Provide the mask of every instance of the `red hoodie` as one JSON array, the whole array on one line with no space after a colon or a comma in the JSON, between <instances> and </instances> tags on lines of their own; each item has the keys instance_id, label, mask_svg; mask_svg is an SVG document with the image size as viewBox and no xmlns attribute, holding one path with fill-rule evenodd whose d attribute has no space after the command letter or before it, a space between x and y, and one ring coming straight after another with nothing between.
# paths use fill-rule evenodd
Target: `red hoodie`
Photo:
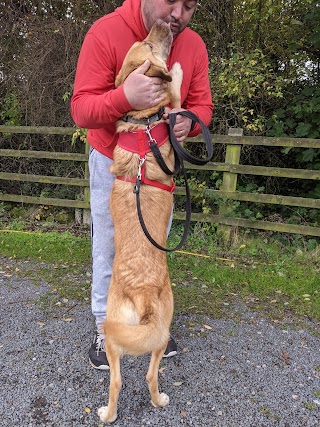
<instances>
[{"instance_id":1,"label":"red hoodie","mask_svg":"<svg viewBox=\"0 0 320 427\"><path fill-rule=\"evenodd\" d=\"M115 88L114 84L116 76L121 68L125 55L134 42L143 40L147 35L141 13L140 0L125 0L122 6L116 9L113 13L106 15L95 22L86 35L79 56L74 86L74 91L71 101L71 114L76 124L80 127L88 129L88 138L90 145L103 154L111 158L118 139L116 132L115 122L125 114L132 109L124 94L123 86ZM208 126L211 120L213 107L208 76L208 57L205 45L200 36L188 28L175 37L167 63L169 71L175 62L179 62L183 70L183 80L181 90L182 107L193 112ZM189 135L194 136L200 132L200 126L197 124Z\"/></svg>"}]
</instances>

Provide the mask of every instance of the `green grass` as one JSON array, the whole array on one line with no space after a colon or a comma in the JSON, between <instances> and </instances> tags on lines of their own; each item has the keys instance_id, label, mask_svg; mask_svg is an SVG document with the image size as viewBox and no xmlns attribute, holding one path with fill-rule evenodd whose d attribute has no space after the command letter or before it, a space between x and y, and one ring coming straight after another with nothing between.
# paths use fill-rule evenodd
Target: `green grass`
<instances>
[{"instance_id":1,"label":"green grass","mask_svg":"<svg viewBox=\"0 0 320 427\"><path fill-rule=\"evenodd\" d=\"M89 237L80 237L74 236L67 232L60 233L58 232L37 232L0 230L0 254L5 256L22 259L35 259L54 263L81 264L90 260L90 242Z\"/></svg>"},{"instance_id":2,"label":"green grass","mask_svg":"<svg viewBox=\"0 0 320 427\"><path fill-rule=\"evenodd\" d=\"M179 285L180 298L183 298L182 310L185 310L186 299L190 299L192 304L197 306L197 310L202 313L213 309L219 311L237 301L244 301L248 305L257 309L267 311L271 314L281 316L290 310L298 314L307 315L311 317L320 318L320 310L319 273L310 259L307 265L306 260L299 258L283 259L280 264L278 259L274 260L270 259L268 264L249 264L240 260L232 262L226 261L216 261L215 258L209 259L199 259L184 255L176 254L170 261L171 279ZM175 266L179 265L178 272ZM306 271L306 265L310 266Z\"/></svg>"},{"instance_id":3,"label":"green grass","mask_svg":"<svg viewBox=\"0 0 320 427\"><path fill-rule=\"evenodd\" d=\"M235 240L232 246L224 246L210 229L195 226L184 248L179 252L169 254L167 258L174 292L176 313L190 313L205 314L215 317L234 315L234 307L244 306L274 319L282 319L292 314L300 317L307 316L316 321L320 320L320 248L318 244L309 244L307 240L283 241L283 237L276 239L264 234L250 235L244 233ZM91 250L89 236L76 236L66 232L27 232L23 231L9 232L2 230L0 234L0 255L14 259L28 259L40 261L32 271L18 271L22 275L29 275L32 280L37 281L46 280L52 288L50 298L51 304L64 298L88 302L90 291ZM179 225L174 225L168 245L173 246L178 240Z\"/></svg>"}]
</instances>

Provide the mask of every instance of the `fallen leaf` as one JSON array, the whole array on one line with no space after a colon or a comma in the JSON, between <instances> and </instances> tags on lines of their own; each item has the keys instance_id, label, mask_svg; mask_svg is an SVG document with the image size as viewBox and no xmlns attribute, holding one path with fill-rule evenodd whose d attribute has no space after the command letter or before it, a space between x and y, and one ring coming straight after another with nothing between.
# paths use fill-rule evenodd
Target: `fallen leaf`
<instances>
[{"instance_id":1,"label":"fallen leaf","mask_svg":"<svg viewBox=\"0 0 320 427\"><path fill-rule=\"evenodd\" d=\"M204 326L203 324L204 328L205 328L209 330L212 330L212 327L208 325L205 324Z\"/></svg>"},{"instance_id":2,"label":"fallen leaf","mask_svg":"<svg viewBox=\"0 0 320 427\"><path fill-rule=\"evenodd\" d=\"M281 354L281 356L284 360L285 364L287 365L291 364L290 363L288 352L287 354L285 351L281 351L280 356Z\"/></svg>"},{"instance_id":3,"label":"fallen leaf","mask_svg":"<svg viewBox=\"0 0 320 427\"><path fill-rule=\"evenodd\" d=\"M37 326L38 325L41 327L45 326L45 323L41 322L37 322Z\"/></svg>"},{"instance_id":4,"label":"fallen leaf","mask_svg":"<svg viewBox=\"0 0 320 427\"><path fill-rule=\"evenodd\" d=\"M88 414L92 413L91 412L91 409L88 407L86 407L84 411Z\"/></svg>"}]
</instances>

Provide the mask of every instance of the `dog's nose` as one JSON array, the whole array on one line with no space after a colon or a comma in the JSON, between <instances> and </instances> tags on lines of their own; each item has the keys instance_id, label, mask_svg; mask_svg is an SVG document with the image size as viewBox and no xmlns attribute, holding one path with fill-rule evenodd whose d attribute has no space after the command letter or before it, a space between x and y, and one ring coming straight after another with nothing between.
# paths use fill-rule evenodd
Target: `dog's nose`
<instances>
[{"instance_id":1,"label":"dog's nose","mask_svg":"<svg viewBox=\"0 0 320 427\"><path fill-rule=\"evenodd\" d=\"M160 19L157 19L155 22L156 25L161 26L165 26L170 27L170 22L168 22L168 23Z\"/></svg>"}]
</instances>

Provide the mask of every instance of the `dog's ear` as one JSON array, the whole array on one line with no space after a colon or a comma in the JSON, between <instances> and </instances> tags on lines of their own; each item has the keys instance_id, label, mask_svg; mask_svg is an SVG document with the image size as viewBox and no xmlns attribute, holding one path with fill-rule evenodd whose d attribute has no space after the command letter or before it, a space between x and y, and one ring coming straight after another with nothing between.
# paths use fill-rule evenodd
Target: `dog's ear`
<instances>
[{"instance_id":1,"label":"dog's ear","mask_svg":"<svg viewBox=\"0 0 320 427\"><path fill-rule=\"evenodd\" d=\"M166 81L171 82L172 80L172 78L170 74L167 70L162 67L153 64L152 63L150 67L145 74L150 77L158 77Z\"/></svg>"},{"instance_id":2,"label":"dog's ear","mask_svg":"<svg viewBox=\"0 0 320 427\"><path fill-rule=\"evenodd\" d=\"M117 87L121 85L125 80L131 72L138 68L143 62L142 63L138 63L135 61L129 61L126 65L122 67L116 78L115 83L115 87ZM146 75L150 77L158 77L166 81L171 82L172 78L170 74L167 70L162 67L152 64L151 63L150 67L145 74Z\"/></svg>"}]
</instances>

